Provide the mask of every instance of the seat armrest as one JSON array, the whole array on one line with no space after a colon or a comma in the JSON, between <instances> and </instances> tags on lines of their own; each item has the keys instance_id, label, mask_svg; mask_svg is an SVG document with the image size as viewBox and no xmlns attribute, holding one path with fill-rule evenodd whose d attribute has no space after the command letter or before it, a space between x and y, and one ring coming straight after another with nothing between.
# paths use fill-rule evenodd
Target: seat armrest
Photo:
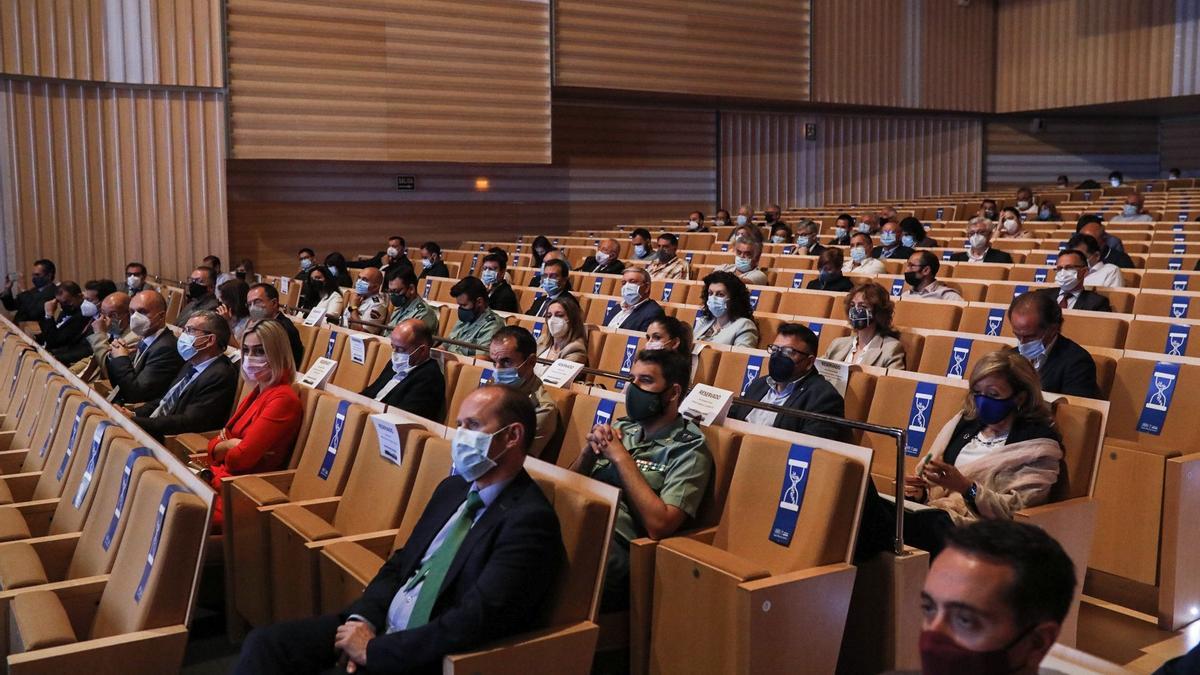
<instances>
[{"instance_id":1,"label":"seat armrest","mask_svg":"<svg viewBox=\"0 0 1200 675\"><path fill-rule=\"evenodd\" d=\"M718 527L713 527L697 530L681 535L705 544L711 545L714 540Z\"/></svg>"},{"instance_id":2,"label":"seat armrest","mask_svg":"<svg viewBox=\"0 0 1200 675\"><path fill-rule=\"evenodd\" d=\"M18 449L11 449L4 447L3 451L0 451L0 473L7 474L18 473L27 457L29 452L28 448ZM0 444L7 446L9 442L0 440Z\"/></svg>"},{"instance_id":3,"label":"seat armrest","mask_svg":"<svg viewBox=\"0 0 1200 675\"><path fill-rule=\"evenodd\" d=\"M11 448L12 442L15 437L16 429L9 430L0 432L0 451L9 451Z\"/></svg>"},{"instance_id":4,"label":"seat armrest","mask_svg":"<svg viewBox=\"0 0 1200 675\"><path fill-rule=\"evenodd\" d=\"M34 590L14 598L9 609L9 637L10 651L28 652L76 642L76 637L65 608L53 592L41 590Z\"/></svg>"},{"instance_id":5,"label":"seat armrest","mask_svg":"<svg viewBox=\"0 0 1200 675\"><path fill-rule=\"evenodd\" d=\"M449 655L443 659L442 675L464 675L482 672L521 672L530 670L530 663L554 664L557 671L584 673L590 670L592 657L600 628L594 623L585 621L574 624L516 636L472 652Z\"/></svg>"},{"instance_id":6,"label":"seat armrest","mask_svg":"<svg viewBox=\"0 0 1200 675\"><path fill-rule=\"evenodd\" d=\"M188 636L187 626L176 625L84 641L8 656L8 672L12 675L24 675L28 673L115 672L176 672L181 665ZM109 667L97 667L101 664Z\"/></svg>"},{"instance_id":7,"label":"seat armrest","mask_svg":"<svg viewBox=\"0 0 1200 675\"><path fill-rule=\"evenodd\" d=\"M269 479L260 474L240 476L236 481L222 480L222 484L228 487L231 497L236 497L239 493L259 507L285 503L287 502L286 488L281 488L278 483L283 477L277 477ZM286 478L290 488L290 479L293 474L289 474Z\"/></svg>"},{"instance_id":8,"label":"seat armrest","mask_svg":"<svg viewBox=\"0 0 1200 675\"><path fill-rule=\"evenodd\" d=\"M295 475L295 470L291 469L272 472L227 476L222 479L222 484L234 484L251 479L265 482L271 485L281 492L288 492Z\"/></svg>"},{"instance_id":9,"label":"seat armrest","mask_svg":"<svg viewBox=\"0 0 1200 675\"><path fill-rule=\"evenodd\" d=\"M260 506L258 510L264 513L268 513L287 506L294 506L299 505L313 512L320 517L325 518L331 521L341 498L339 495L334 497L319 498L297 502L288 501L284 503L277 503Z\"/></svg>"},{"instance_id":10,"label":"seat armrest","mask_svg":"<svg viewBox=\"0 0 1200 675\"><path fill-rule=\"evenodd\" d=\"M660 541L659 551L669 551L703 565L721 574L734 578L740 582L745 582L769 576L767 569L755 563L721 549L684 537L675 537Z\"/></svg>"},{"instance_id":11,"label":"seat armrest","mask_svg":"<svg viewBox=\"0 0 1200 675\"><path fill-rule=\"evenodd\" d=\"M42 475L42 472L26 472L0 476L0 481L5 484L13 498L13 503L17 503L29 501L38 482ZM54 470L48 466L45 470Z\"/></svg>"},{"instance_id":12,"label":"seat armrest","mask_svg":"<svg viewBox=\"0 0 1200 675\"><path fill-rule=\"evenodd\" d=\"M374 577L387 559L387 554L381 556L370 550L360 543L348 542L341 538L336 540L327 540L323 542L309 542L310 548L322 548L325 556L341 568L348 574L366 582ZM310 546L315 543L324 545L320 547Z\"/></svg>"},{"instance_id":13,"label":"seat armrest","mask_svg":"<svg viewBox=\"0 0 1200 675\"><path fill-rule=\"evenodd\" d=\"M80 537L80 533L64 533L28 539L23 542L32 547L38 555L48 579L54 582L63 580L67 569L75 553Z\"/></svg>"},{"instance_id":14,"label":"seat armrest","mask_svg":"<svg viewBox=\"0 0 1200 675\"><path fill-rule=\"evenodd\" d=\"M342 534L330 522L332 518L325 518L304 507L291 504L275 507L263 507L271 509L278 524L295 534L303 542L318 541L332 539Z\"/></svg>"}]
</instances>

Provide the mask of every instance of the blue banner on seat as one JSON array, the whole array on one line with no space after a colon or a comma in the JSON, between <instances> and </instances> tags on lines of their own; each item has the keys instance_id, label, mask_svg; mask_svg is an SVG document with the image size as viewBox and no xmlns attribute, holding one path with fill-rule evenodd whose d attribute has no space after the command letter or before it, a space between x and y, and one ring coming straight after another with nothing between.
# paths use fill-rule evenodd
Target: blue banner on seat
<instances>
[{"instance_id":1,"label":"blue banner on seat","mask_svg":"<svg viewBox=\"0 0 1200 675\"><path fill-rule=\"evenodd\" d=\"M1034 276L1034 283L1044 283L1048 276L1048 268L1040 268L1035 271Z\"/></svg>"},{"instance_id":2,"label":"blue banner on seat","mask_svg":"<svg viewBox=\"0 0 1200 675\"><path fill-rule=\"evenodd\" d=\"M819 339L823 327L823 323L813 322L807 324L809 328Z\"/></svg>"},{"instance_id":3,"label":"blue banner on seat","mask_svg":"<svg viewBox=\"0 0 1200 675\"><path fill-rule=\"evenodd\" d=\"M610 321L619 311L619 303L615 300L608 300L606 306L603 322L606 326Z\"/></svg>"},{"instance_id":4,"label":"blue banner on seat","mask_svg":"<svg viewBox=\"0 0 1200 675\"><path fill-rule=\"evenodd\" d=\"M1138 421L1137 431L1154 435L1161 435L1178 380L1180 369L1179 364L1164 362L1157 362L1150 379L1142 411Z\"/></svg>"},{"instance_id":5,"label":"blue banner on seat","mask_svg":"<svg viewBox=\"0 0 1200 675\"><path fill-rule=\"evenodd\" d=\"M95 430L91 444L91 452L99 452L100 447L103 443L104 436L108 427L114 424L108 420L102 420L98 424ZM61 481L67 470L74 452L74 446L78 443L69 444L56 473L56 480Z\"/></svg>"},{"instance_id":6,"label":"blue banner on seat","mask_svg":"<svg viewBox=\"0 0 1200 675\"><path fill-rule=\"evenodd\" d=\"M337 333L331 331L325 352L325 358L332 358L334 351L336 341Z\"/></svg>"},{"instance_id":7,"label":"blue banner on seat","mask_svg":"<svg viewBox=\"0 0 1200 675\"><path fill-rule=\"evenodd\" d=\"M791 287L794 289L798 289L803 287L803 283L804 277L803 272L796 272L793 276Z\"/></svg>"},{"instance_id":8,"label":"blue banner on seat","mask_svg":"<svg viewBox=\"0 0 1200 675\"><path fill-rule=\"evenodd\" d=\"M742 386L739 395L744 396L749 386L761 373L764 357L760 355L751 355L748 359L744 373Z\"/></svg>"},{"instance_id":9,"label":"blue banner on seat","mask_svg":"<svg viewBox=\"0 0 1200 675\"><path fill-rule=\"evenodd\" d=\"M318 477L324 480L328 478L336 458L342 438L350 401L341 400L336 411L326 452L318 472Z\"/></svg>"},{"instance_id":10,"label":"blue banner on seat","mask_svg":"<svg viewBox=\"0 0 1200 675\"><path fill-rule=\"evenodd\" d=\"M1182 243L1186 241L1186 236L1181 232L1176 232L1173 236L1173 241Z\"/></svg>"},{"instance_id":11,"label":"blue banner on seat","mask_svg":"<svg viewBox=\"0 0 1200 675\"><path fill-rule=\"evenodd\" d=\"M60 419L61 408L64 402L67 390L71 388L70 384L66 384L61 386L56 398L55 408L51 419L50 426L47 432L47 437L41 454L44 455L45 450L49 443L49 438L53 435L53 431L56 425L56 421ZM43 405L38 407L30 427L31 442L33 431L39 426L44 408L44 402Z\"/></svg>"},{"instance_id":12,"label":"blue banner on seat","mask_svg":"<svg viewBox=\"0 0 1200 675\"><path fill-rule=\"evenodd\" d=\"M1027 285L1016 285L1014 288L1012 298L1016 298L1028 292L1030 287Z\"/></svg>"},{"instance_id":13,"label":"blue banner on seat","mask_svg":"<svg viewBox=\"0 0 1200 675\"><path fill-rule=\"evenodd\" d=\"M901 296L903 292L904 284L905 283L903 279L895 279L892 284L891 291L891 296L897 297Z\"/></svg>"},{"instance_id":14,"label":"blue banner on seat","mask_svg":"<svg viewBox=\"0 0 1200 675\"><path fill-rule=\"evenodd\" d=\"M694 256L694 252L686 252L684 258L686 263L690 265Z\"/></svg>"},{"instance_id":15,"label":"blue banner on seat","mask_svg":"<svg viewBox=\"0 0 1200 675\"><path fill-rule=\"evenodd\" d=\"M1172 290L1179 291L1187 291L1189 286L1190 275L1184 274L1178 274L1174 276L1172 284Z\"/></svg>"},{"instance_id":16,"label":"blue banner on seat","mask_svg":"<svg viewBox=\"0 0 1200 675\"><path fill-rule=\"evenodd\" d=\"M755 289L750 291L750 303L753 310L757 310L758 305L761 293L761 290Z\"/></svg>"},{"instance_id":17,"label":"blue banner on seat","mask_svg":"<svg viewBox=\"0 0 1200 675\"><path fill-rule=\"evenodd\" d=\"M1058 255L1057 253L1053 253L1047 255L1046 261L1048 265L1054 265L1057 263Z\"/></svg>"},{"instance_id":18,"label":"blue banner on seat","mask_svg":"<svg viewBox=\"0 0 1200 675\"><path fill-rule=\"evenodd\" d=\"M479 256L478 252L472 256L470 267L470 273L472 276L475 272L476 266Z\"/></svg>"},{"instance_id":19,"label":"blue banner on seat","mask_svg":"<svg viewBox=\"0 0 1200 675\"><path fill-rule=\"evenodd\" d=\"M785 245L782 250L782 254L787 255L791 255L795 251L795 247L791 245Z\"/></svg>"},{"instance_id":20,"label":"blue banner on seat","mask_svg":"<svg viewBox=\"0 0 1200 675\"><path fill-rule=\"evenodd\" d=\"M540 321L535 322L532 328L531 333L535 340L540 339L544 326L544 322Z\"/></svg>"},{"instance_id":21,"label":"blue banner on seat","mask_svg":"<svg viewBox=\"0 0 1200 675\"><path fill-rule=\"evenodd\" d=\"M1185 255L1186 251L1186 246L1182 244L1176 244L1173 246L1172 253L1174 255Z\"/></svg>"},{"instance_id":22,"label":"blue banner on seat","mask_svg":"<svg viewBox=\"0 0 1200 675\"><path fill-rule=\"evenodd\" d=\"M623 375L629 375L633 361L636 356L639 337L635 336L628 336L625 347L621 366L619 372ZM626 380L617 380L614 387L618 390L623 390L626 384Z\"/></svg>"},{"instance_id":23,"label":"blue banner on seat","mask_svg":"<svg viewBox=\"0 0 1200 675\"><path fill-rule=\"evenodd\" d=\"M907 427L907 438L905 448L906 456L914 457L919 455L929 426L937 389L936 384L929 382L918 382L911 403Z\"/></svg>"},{"instance_id":24,"label":"blue banner on seat","mask_svg":"<svg viewBox=\"0 0 1200 675\"><path fill-rule=\"evenodd\" d=\"M968 338L955 338L947 365L946 376L951 378L962 379L966 376L965 370L970 356L973 344L973 340Z\"/></svg>"},{"instance_id":25,"label":"blue banner on seat","mask_svg":"<svg viewBox=\"0 0 1200 675\"><path fill-rule=\"evenodd\" d=\"M171 498L176 492L184 491L181 486L174 484L169 484L164 490L160 503L150 545L142 575L134 594L135 602L140 602L144 594L157 554L165 521L166 512Z\"/></svg>"},{"instance_id":26,"label":"blue banner on seat","mask_svg":"<svg viewBox=\"0 0 1200 675\"><path fill-rule=\"evenodd\" d=\"M942 260L951 260L952 256L952 252L948 250L944 250L942 256Z\"/></svg>"},{"instance_id":27,"label":"blue banner on seat","mask_svg":"<svg viewBox=\"0 0 1200 675\"><path fill-rule=\"evenodd\" d=\"M941 220L944 215L944 207L939 207L935 209L935 220Z\"/></svg>"},{"instance_id":28,"label":"blue banner on seat","mask_svg":"<svg viewBox=\"0 0 1200 675\"><path fill-rule=\"evenodd\" d=\"M794 443L789 450L781 487L779 503L769 538L773 542L786 547L792 541L805 494L812 461L813 448Z\"/></svg>"},{"instance_id":29,"label":"blue banner on seat","mask_svg":"<svg viewBox=\"0 0 1200 675\"><path fill-rule=\"evenodd\" d=\"M143 447L138 447L133 450L125 463L116 502L109 526L102 541L102 545L105 551L110 548L116 533L131 483L132 469L138 458L153 455L150 449Z\"/></svg>"},{"instance_id":30,"label":"blue banner on seat","mask_svg":"<svg viewBox=\"0 0 1200 675\"><path fill-rule=\"evenodd\" d=\"M494 375L494 369L484 368L481 372L479 382L479 387L481 387L493 383Z\"/></svg>"},{"instance_id":31,"label":"blue banner on seat","mask_svg":"<svg viewBox=\"0 0 1200 675\"><path fill-rule=\"evenodd\" d=\"M991 308L988 314L985 329L985 334L989 336L1000 336L1004 320L1005 313L1005 309L1001 308Z\"/></svg>"},{"instance_id":32,"label":"blue banner on seat","mask_svg":"<svg viewBox=\"0 0 1200 675\"><path fill-rule=\"evenodd\" d=\"M674 286L673 282L668 282L664 284L662 292L660 298L660 302L669 302L672 295Z\"/></svg>"},{"instance_id":33,"label":"blue banner on seat","mask_svg":"<svg viewBox=\"0 0 1200 675\"><path fill-rule=\"evenodd\" d=\"M73 423L66 447L66 451L62 462L64 466L68 463L75 446L79 438L80 425L82 420L83 415L87 407L96 407L86 400L80 404L74 417ZM63 470L60 466L59 473L61 474Z\"/></svg>"},{"instance_id":34,"label":"blue banner on seat","mask_svg":"<svg viewBox=\"0 0 1200 675\"><path fill-rule=\"evenodd\" d=\"M728 252L729 248L729 244L727 243L722 243L721 248L721 252Z\"/></svg>"},{"instance_id":35,"label":"blue banner on seat","mask_svg":"<svg viewBox=\"0 0 1200 675\"><path fill-rule=\"evenodd\" d=\"M1171 325L1169 329L1166 342L1163 353L1174 356L1185 356L1190 335L1190 325Z\"/></svg>"},{"instance_id":36,"label":"blue banner on seat","mask_svg":"<svg viewBox=\"0 0 1200 675\"><path fill-rule=\"evenodd\" d=\"M30 349L26 349L20 353L17 358L17 363L12 378L9 395L11 399L15 394L17 385L24 362L25 358L32 353L37 353Z\"/></svg>"},{"instance_id":37,"label":"blue banner on seat","mask_svg":"<svg viewBox=\"0 0 1200 675\"><path fill-rule=\"evenodd\" d=\"M1182 258L1170 258L1168 262L1168 270L1174 271L1178 271L1182 270L1183 264Z\"/></svg>"},{"instance_id":38,"label":"blue banner on seat","mask_svg":"<svg viewBox=\"0 0 1200 675\"><path fill-rule=\"evenodd\" d=\"M597 277L593 283L592 294L599 294L603 283L603 277Z\"/></svg>"},{"instance_id":39,"label":"blue banner on seat","mask_svg":"<svg viewBox=\"0 0 1200 675\"><path fill-rule=\"evenodd\" d=\"M612 423L613 418L617 401L608 399L601 399L597 407L593 420L593 426L601 424L608 425Z\"/></svg>"},{"instance_id":40,"label":"blue banner on seat","mask_svg":"<svg viewBox=\"0 0 1200 675\"><path fill-rule=\"evenodd\" d=\"M73 507L78 510L87 494L92 480L94 476L102 444L105 426L105 423L101 423L90 447L86 463L85 470L72 503Z\"/></svg>"},{"instance_id":41,"label":"blue banner on seat","mask_svg":"<svg viewBox=\"0 0 1200 675\"><path fill-rule=\"evenodd\" d=\"M1189 216L1188 212L1182 212L1178 214L1178 221L1182 223L1187 221ZM1179 231L1183 230L1183 226L1178 226Z\"/></svg>"},{"instance_id":42,"label":"blue banner on seat","mask_svg":"<svg viewBox=\"0 0 1200 675\"><path fill-rule=\"evenodd\" d=\"M1171 303L1171 318L1186 318L1188 314L1190 305L1190 297L1186 296L1173 296Z\"/></svg>"}]
</instances>

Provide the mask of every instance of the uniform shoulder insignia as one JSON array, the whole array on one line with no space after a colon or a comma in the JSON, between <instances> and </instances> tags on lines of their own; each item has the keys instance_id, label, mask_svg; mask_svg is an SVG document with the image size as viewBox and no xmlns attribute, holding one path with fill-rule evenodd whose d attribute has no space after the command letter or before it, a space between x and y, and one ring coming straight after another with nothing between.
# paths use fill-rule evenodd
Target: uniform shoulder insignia
<instances>
[{"instance_id":1,"label":"uniform shoulder insignia","mask_svg":"<svg viewBox=\"0 0 1200 675\"><path fill-rule=\"evenodd\" d=\"M696 440L701 437L699 434L686 427L676 433L674 439L679 442L684 443L688 443Z\"/></svg>"}]
</instances>

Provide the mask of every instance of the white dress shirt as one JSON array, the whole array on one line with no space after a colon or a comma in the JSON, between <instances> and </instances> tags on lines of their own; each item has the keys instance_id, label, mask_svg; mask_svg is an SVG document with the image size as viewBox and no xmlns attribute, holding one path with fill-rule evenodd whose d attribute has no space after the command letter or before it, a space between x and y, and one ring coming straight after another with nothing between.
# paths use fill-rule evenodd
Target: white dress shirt
<instances>
[{"instance_id":1,"label":"white dress shirt","mask_svg":"<svg viewBox=\"0 0 1200 675\"><path fill-rule=\"evenodd\" d=\"M1124 285L1120 270L1117 266L1110 263L1100 262L1090 268L1084 280L1084 286L1116 288L1120 288Z\"/></svg>"}]
</instances>

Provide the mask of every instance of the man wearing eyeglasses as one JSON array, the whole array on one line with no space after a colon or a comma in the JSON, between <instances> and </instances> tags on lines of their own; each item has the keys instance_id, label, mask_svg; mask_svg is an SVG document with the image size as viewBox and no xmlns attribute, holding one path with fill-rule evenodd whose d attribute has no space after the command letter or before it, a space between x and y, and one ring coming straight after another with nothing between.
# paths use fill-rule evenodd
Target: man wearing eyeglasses
<instances>
[{"instance_id":1,"label":"man wearing eyeglasses","mask_svg":"<svg viewBox=\"0 0 1200 675\"><path fill-rule=\"evenodd\" d=\"M1084 285L1089 266L1085 253L1076 249L1070 248L1061 251L1055 264L1055 282L1058 288L1052 289L1042 289L1037 292L1053 296L1061 309L1070 309L1111 312L1112 308L1108 298L1097 292L1085 290Z\"/></svg>"},{"instance_id":2,"label":"man wearing eyeglasses","mask_svg":"<svg viewBox=\"0 0 1200 675\"><path fill-rule=\"evenodd\" d=\"M838 392L814 367L818 346L818 338L812 330L802 324L786 323L781 325L774 343L769 347L768 374L753 380L742 394L743 398L792 409L840 417L844 417L844 399ZM753 424L772 427L841 441L839 428L830 423L753 408L745 405L734 405L729 412L729 417Z\"/></svg>"}]
</instances>

